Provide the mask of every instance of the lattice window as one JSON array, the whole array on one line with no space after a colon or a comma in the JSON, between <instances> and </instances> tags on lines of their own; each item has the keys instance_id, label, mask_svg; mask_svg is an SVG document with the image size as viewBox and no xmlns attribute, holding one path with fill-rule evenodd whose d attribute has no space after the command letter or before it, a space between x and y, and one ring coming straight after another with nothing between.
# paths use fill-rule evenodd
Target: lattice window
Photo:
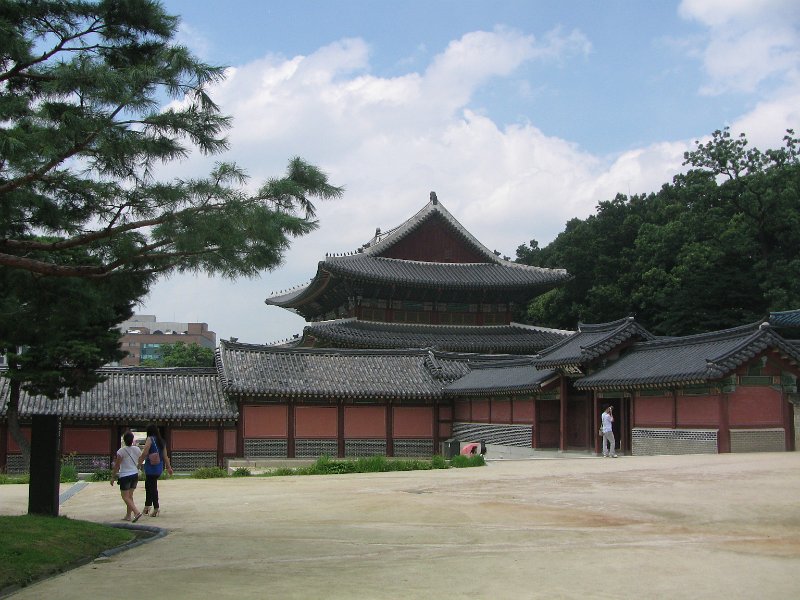
<instances>
[{"instance_id":1,"label":"lattice window","mask_svg":"<svg viewBox=\"0 0 800 600\"><path fill-rule=\"evenodd\" d=\"M704 430L640 428L633 428L632 433L632 455L665 455L688 454L712 454L718 452L718 430Z\"/></svg>"},{"instance_id":2,"label":"lattice window","mask_svg":"<svg viewBox=\"0 0 800 600\"><path fill-rule=\"evenodd\" d=\"M70 458L70 459L80 473L93 473L105 469L111 469L114 461L110 455L76 455Z\"/></svg>"},{"instance_id":3,"label":"lattice window","mask_svg":"<svg viewBox=\"0 0 800 600\"><path fill-rule=\"evenodd\" d=\"M532 448L532 433L533 429L531 425L491 424L460 422L454 422L452 437L461 441L483 441L489 444L503 445L528 448Z\"/></svg>"},{"instance_id":4,"label":"lattice window","mask_svg":"<svg viewBox=\"0 0 800 600\"><path fill-rule=\"evenodd\" d=\"M217 453L208 451L173 451L170 456L171 461L171 465L175 471L193 471L202 467L210 467L217 466Z\"/></svg>"},{"instance_id":5,"label":"lattice window","mask_svg":"<svg viewBox=\"0 0 800 600\"><path fill-rule=\"evenodd\" d=\"M244 439L244 453L246 459L271 458L286 458L288 455L287 447L288 448L287 440L283 439Z\"/></svg>"},{"instance_id":6,"label":"lattice window","mask_svg":"<svg viewBox=\"0 0 800 600\"><path fill-rule=\"evenodd\" d=\"M333 457L338 457L338 441L335 439L295 439L295 458L316 458L325 455Z\"/></svg>"},{"instance_id":7,"label":"lattice window","mask_svg":"<svg viewBox=\"0 0 800 600\"><path fill-rule=\"evenodd\" d=\"M345 439L345 457L358 457L385 456L387 452L387 444L385 439Z\"/></svg>"},{"instance_id":8,"label":"lattice window","mask_svg":"<svg viewBox=\"0 0 800 600\"><path fill-rule=\"evenodd\" d=\"M731 452L774 452L785 451L785 431L781 428L771 428L769 429L760 429L730 430L731 444Z\"/></svg>"},{"instance_id":9,"label":"lattice window","mask_svg":"<svg viewBox=\"0 0 800 600\"><path fill-rule=\"evenodd\" d=\"M393 442L394 456L401 457L421 457L428 458L434 456L433 439L395 439Z\"/></svg>"},{"instance_id":10,"label":"lattice window","mask_svg":"<svg viewBox=\"0 0 800 600\"><path fill-rule=\"evenodd\" d=\"M23 459L22 454L7 454L7 473L12 474L20 474L28 472L28 468Z\"/></svg>"}]
</instances>

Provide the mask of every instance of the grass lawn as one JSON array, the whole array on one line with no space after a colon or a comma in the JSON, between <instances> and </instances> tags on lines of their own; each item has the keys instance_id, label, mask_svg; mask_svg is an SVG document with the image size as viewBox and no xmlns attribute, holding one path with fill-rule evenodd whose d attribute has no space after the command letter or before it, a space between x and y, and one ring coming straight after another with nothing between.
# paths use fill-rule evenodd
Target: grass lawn
<instances>
[{"instance_id":1,"label":"grass lawn","mask_svg":"<svg viewBox=\"0 0 800 600\"><path fill-rule=\"evenodd\" d=\"M44 576L62 571L76 563L97 557L101 552L120 545L135 538L131 530L113 528L95 523L73 520L63 517L25 516L0 516L0 590L13 585L23 586Z\"/></svg>"}]
</instances>

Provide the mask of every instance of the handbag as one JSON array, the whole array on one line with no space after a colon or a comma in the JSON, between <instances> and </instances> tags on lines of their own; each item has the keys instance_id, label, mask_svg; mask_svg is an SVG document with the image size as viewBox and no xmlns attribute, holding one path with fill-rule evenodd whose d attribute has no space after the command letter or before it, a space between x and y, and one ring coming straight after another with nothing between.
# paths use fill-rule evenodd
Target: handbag
<instances>
[{"instance_id":1,"label":"handbag","mask_svg":"<svg viewBox=\"0 0 800 600\"><path fill-rule=\"evenodd\" d=\"M602 437L604 432L603 431L602 426L599 430L599 434L597 434L601 437Z\"/></svg>"},{"instance_id":2,"label":"handbag","mask_svg":"<svg viewBox=\"0 0 800 600\"><path fill-rule=\"evenodd\" d=\"M153 439L153 443L152 448L151 446L151 451L148 456L148 460L151 465L156 465L160 464L161 460L159 451L154 438ZM156 451L152 451L154 449Z\"/></svg>"}]
</instances>

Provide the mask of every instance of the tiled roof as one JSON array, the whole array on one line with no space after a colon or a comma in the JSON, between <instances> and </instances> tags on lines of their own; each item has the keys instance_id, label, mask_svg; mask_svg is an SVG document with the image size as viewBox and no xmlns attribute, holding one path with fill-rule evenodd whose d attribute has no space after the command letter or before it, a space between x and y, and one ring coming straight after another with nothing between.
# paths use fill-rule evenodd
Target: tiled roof
<instances>
[{"instance_id":1,"label":"tiled roof","mask_svg":"<svg viewBox=\"0 0 800 600\"><path fill-rule=\"evenodd\" d=\"M327 257L325 261L319 263L317 274L309 283L287 292L274 295L265 300L266 304L290 308L300 308L303 304L317 299L334 280L338 278L376 285L394 285L424 288L443 288L453 290L471 290L489 288L494 290L525 291L531 297L549 290L572 277L564 270L535 267L507 261L488 263L438 263L369 256L361 253L347 256Z\"/></svg>"},{"instance_id":2,"label":"tiled roof","mask_svg":"<svg viewBox=\"0 0 800 600\"><path fill-rule=\"evenodd\" d=\"M609 352L631 338L648 340L655 337L642 327L630 316L613 322L598 324L580 324L577 333L557 344L541 352L537 360L538 368L554 368L577 367L597 358Z\"/></svg>"},{"instance_id":3,"label":"tiled roof","mask_svg":"<svg viewBox=\"0 0 800 600\"><path fill-rule=\"evenodd\" d=\"M216 369L118 367L101 369L100 373L107 377L106 381L74 398L67 396L54 400L39 396L31 396L23 391L20 403L20 416L43 415L57 415L71 418L158 421L182 420L193 421L222 421L235 420L239 417L236 406L223 396ZM6 405L10 392L8 379L0 376L0 416L5 416Z\"/></svg>"},{"instance_id":4,"label":"tiled roof","mask_svg":"<svg viewBox=\"0 0 800 600\"><path fill-rule=\"evenodd\" d=\"M475 366L469 373L445 388L445 395L505 395L539 391L542 386L558 375L555 370L537 370L531 358L523 360L497 367L492 365Z\"/></svg>"},{"instance_id":5,"label":"tiled roof","mask_svg":"<svg viewBox=\"0 0 800 600\"><path fill-rule=\"evenodd\" d=\"M800 309L796 309L796 310L773 312L769 314L769 320L770 324L777 328L783 327L800 328Z\"/></svg>"},{"instance_id":6,"label":"tiled roof","mask_svg":"<svg viewBox=\"0 0 800 600\"><path fill-rule=\"evenodd\" d=\"M373 256L379 256L418 228L429 219L440 217L463 239L480 255L488 261L497 263L504 262L485 246L476 239L438 200L435 193L431 192L430 201L417 213L400 225L382 233L378 231L374 237L360 248L359 252Z\"/></svg>"},{"instance_id":7,"label":"tiled roof","mask_svg":"<svg viewBox=\"0 0 800 600\"><path fill-rule=\"evenodd\" d=\"M523 301L549 290L572 278L566 270L535 267L504 260L488 249L475 238L433 197L431 201L420 211L401 225L383 233L376 233L375 237L356 251L346 255L330 255L318 263L317 272L310 282L269 296L264 303L294 310L308 319L318 318L348 299L353 291L340 289L342 280L369 286L389 286L394 285L427 289L448 290L453 292L475 290L497 290L508 301ZM384 253L431 218L440 218L473 249L481 261L469 263L431 262L385 257ZM487 302L496 302L501 300L491 299Z\"/></svg>"},{"instance_id":8,"label":"tiled roof","mask_svg":"<svg viewBox=\"0 0 800 600\"><path fill-rule=\"evenodd\" d=\"M441 385L424 363L428 352L419 350L389 352L385 351L334 349L287 349L222 341L218 349L224 388L229 393L257 396L363 398L433 398L441 396Z\"/></svg>"},{"instance_id":9,"label":"tiled roof","mask_svg":"<svg viewBox=\"0 0 800 600\"><path fill-rule=\"evenodd\" d=\"M253 397L300 398L363 398L440 399L445 394L464 394L479 390L495 394L509 394L535 391L549 373L536 370L532 365L532 357L444 352L423 349L401 350L311 349L287 349L222 341L218 351L224 387L228 393ZM473 370L481 370L481 375L470 375Z\"/></svg>"},{"instance_id":10,"label":"tiled roof","mask_svg":"<svg viewBox=\"0 0 800 600\"><path fill-rule=\"evenodd\" d=\"M800 349L779 336L767 323L749 325L727 330L683 337L637 343L633 346L618 360L597 372L577 380L574 385L580 389L599 389L645 387L662 387L697 384L721 378L771 347L794 361L800 361Z\"/></svg>"},{"instance_id":11,"label":"tiled roof","mask_svg":"<svg viewBox=\"0 0 800 600\"><path fill-rule=\"evenodd\" d=\"M338 347L371 348L431 348L459 352L533 354L570 336L573 332L515 324L492 326L458 326L372 322L351 319L343 319L309 324L304 329L304 337L312 336L320 342Z\"/></svg>"},{"instance_id":12,"label":"tiled roof","mask_svg":"<svg viewBox=\"0 0 800 600\"><path fill-rule=\"evenodd\" d=\"M508 261L499 260L491 263L440 263L406 260L373 256L361 254L339 257L328 257L321 268L333 274L366 282L383 283L395 282L401 285L416 286L438 286L470 289L478 287L515 288L541 287L547 289L570 278L569 274L563 269L549 269L524 265Z\"/></svg>"}]
</instances>

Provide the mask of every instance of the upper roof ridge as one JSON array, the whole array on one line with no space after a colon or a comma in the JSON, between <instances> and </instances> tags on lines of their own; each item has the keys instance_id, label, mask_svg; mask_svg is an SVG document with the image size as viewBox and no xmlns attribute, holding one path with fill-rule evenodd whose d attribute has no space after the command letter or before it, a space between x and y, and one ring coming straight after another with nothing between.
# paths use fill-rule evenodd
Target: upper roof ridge
<instances>
[{"instance_id":1,"label":"upper roof ridge","mask_svg":"<svg viewBox=\"0 0 800 600\"><path fill-rule=\"evenodd\" d=\"M443 218L484 257L491 262L498 263L505 262L485 246L466 229L441 203L438 199L435 192L431 192L430 201L414 215L398 226L384 233L377 229L376 234L372 239L363 245L359 251L365 254L374 255L385 251L401 240L425 221L434 215L438 215Z\"/></svg>"},{"instance_id":2,"label":"upper roof ridge","mask_svg":"<svg viewBox=\"0 0 800 600\"><path fill-rule=\"evenodd\" d=\"M603 323L592 323L594 324L578 322L578 332L590 332L611 331L627 324L635 322L635 318L632 316L628 316L614 321Z\"/></svg>"},{"instance_id":3,"label":"upper roof ridge","mask_svg":"<svg viewBox=\"0 0 800 600\"><path fill-rule=\"evenodd\" d=\"M310 347L285 347L220 340L219 346L220 350L233 351L246 351L281 354L290 354L297 355L304 354L317 355L362 356L381 355L423 355L427 349L410 348L365 349L357 348L332 348Z\"/></svg>"},{"instance_id":4,"label":"upper roof ridge","mask_svg":"<svg viewBox=\"0 0 800 600\"><path fill-rule=\"evenodd\" d=\"M750 334L772 329L766 321L757 322L726 329L684 336L672 337L661 337L637 343L637 347L649 347L653 346L662 347L674 345L682 346L695 343L702 343Z\"/></svg>"}]
</instances>

